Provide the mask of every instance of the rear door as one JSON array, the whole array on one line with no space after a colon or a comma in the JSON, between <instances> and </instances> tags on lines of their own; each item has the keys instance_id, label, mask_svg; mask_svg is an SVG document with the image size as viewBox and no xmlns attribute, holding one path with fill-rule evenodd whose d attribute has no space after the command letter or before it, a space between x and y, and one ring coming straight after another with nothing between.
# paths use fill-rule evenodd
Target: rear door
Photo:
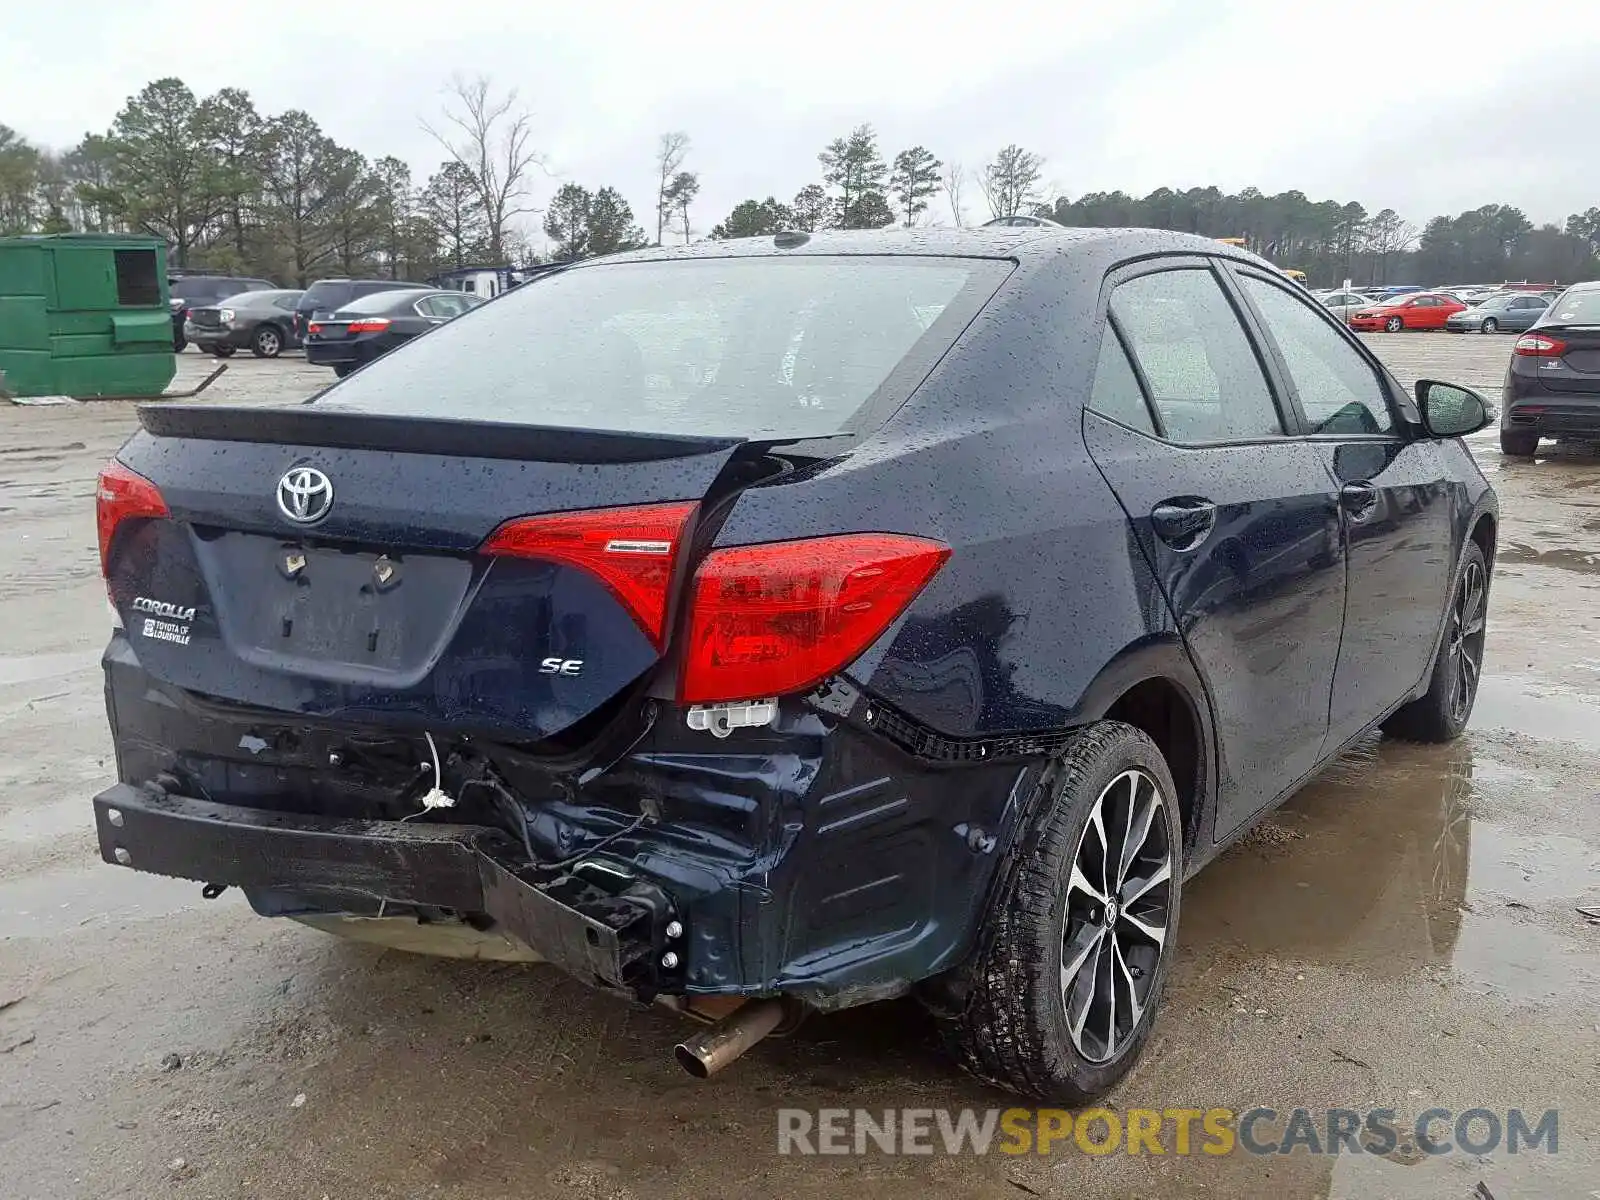
<instances>
[{"instance_id":1,"label":"rear door","mask_svg":"<svg viewBox=\"0 0 1600 1200\"><path fill-rule=\"evenodd\" d=\"M1345 600L1345 576L1336 491L1319 448L1287 435L1287 425L1264 366L1221 279L1204 258L1144 263L1112 277L1103 365L1084 423L1089 450L1129 516L1134 536L1162 585L1209 693L1219 742L1217 836L1226 836L1316 766L1323 747Z\"/></svg>"},{"instance_id":2,"label":"rear door","mask_svg":"<svg viewBox=\"0 0 1600 1200\"><path fill-rule=\"evenodd\" d=\"M1456 557L1449 476L1442 448L1434 440L1410 437L1399 418L1385 375L1358 343L1265 273L1235 268L1236 277L1262 325L1268 347L1277 358L1309 440L1338 486L1349 581L1344 626L1330 704L1328 750L1335 749L1385 714L1420 681L1429 668Z\"/></svg>"}]
</instances>

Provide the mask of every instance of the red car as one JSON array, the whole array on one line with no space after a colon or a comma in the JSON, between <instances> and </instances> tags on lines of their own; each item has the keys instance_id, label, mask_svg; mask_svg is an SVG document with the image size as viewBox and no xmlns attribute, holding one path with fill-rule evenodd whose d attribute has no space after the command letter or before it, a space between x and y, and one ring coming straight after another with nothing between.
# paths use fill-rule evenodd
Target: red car
<instances>
[{"instance_id":1,"label":"red car","mask_svg":"<svg viewBox=\"0 0 1600 1200\"><path fill-rule=\"evenodd\" d=\"M1438 330L1444 328L1449 315L1466 310L1467 306L1447 295L1434 293L1412 293L1393 297L1387 301L1360 309L1352 313L1349 319L1350 327L1360 331Z\"/></svg>"}]
</instances>

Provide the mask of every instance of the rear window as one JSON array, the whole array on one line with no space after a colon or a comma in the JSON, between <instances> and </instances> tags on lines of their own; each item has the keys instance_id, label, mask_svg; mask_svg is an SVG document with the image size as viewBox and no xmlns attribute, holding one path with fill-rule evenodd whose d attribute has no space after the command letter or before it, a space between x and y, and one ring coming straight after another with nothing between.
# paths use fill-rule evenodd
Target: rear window
<instances>
[{"instance_id":1,"label":"rear window","mask_svg":"<svg viewBox=\"0 0 1600 1200\"><path fill-rule=\"evenodd\" d=\"M1543 325L1565 324L1586 325L1600 325L1600 290L1570 291L1560 297L1549 307L1541 321Z\"/></svg>"},{"instance_id":2,"label":"rear window","mask_svg":"<svg viewBox=\"0 0 1600 1200\"><path fill-rule=\"evenodd\" d=\"M534 288L517 289L389 355L330 389L319 404L387 414L506 421L557 427L708 436L811 437L857 428L900 403L1003 281L1012 265L1003 260L874 256L797 256L655 261L598 265L551 275Z\"/></svg>"},{"instance_id":3,"label":"rear window","mask_svg":"<svg viewBox=\"0 0 1600 1200\"><path fill-rule=\"evenodd\" d=\"M414 303L418 296L428 294L409 290L392 290L360 295L337 308L340 313L373 314L385 312L401 304L409 302Z\"/></svg>"},{"instance_id":4,"label":"rear window","mask_svg":"<svg viewBox=\"0 0 1600 1200\"><path fill-rule=\"evenodd\" d=\"M350 284L331 284L315 283L306 290L300 301L300 308L313 308L319 311L330 311L345 303L351 297L353 289Z\"/></svg>"}]
</instances>

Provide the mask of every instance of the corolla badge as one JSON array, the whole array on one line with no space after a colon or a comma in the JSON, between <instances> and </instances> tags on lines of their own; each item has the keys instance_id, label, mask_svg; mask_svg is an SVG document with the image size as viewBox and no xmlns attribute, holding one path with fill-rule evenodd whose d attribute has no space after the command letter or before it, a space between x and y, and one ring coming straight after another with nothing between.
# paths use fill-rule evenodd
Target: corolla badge
<instances>
[{"instance_id":1,"label":"corolla badge","mask_svg":"<svg viewBox=\"0 0 1600 1200\"><path fill-rule=\"evenodd\" d=\"M285 517L299 524L310 524L322 520L331 509L334 496L332 484L326 475L316 468L302 466L292 468L283 475L277 486L277 505Z\"/></svg>"}]
</instances>

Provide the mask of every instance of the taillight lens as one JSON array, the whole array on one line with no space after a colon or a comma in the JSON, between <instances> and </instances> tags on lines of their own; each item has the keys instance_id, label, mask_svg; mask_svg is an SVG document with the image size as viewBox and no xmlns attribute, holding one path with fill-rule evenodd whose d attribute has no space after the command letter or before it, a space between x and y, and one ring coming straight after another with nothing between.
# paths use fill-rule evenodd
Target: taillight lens
<instances>
[{"instance_id":1,"label":"taillight lens","mask_svg":"<svg viewBox=\"0 0 1600 1200\"><path fill-rule=\"evenodd\" d=\"M1514 353L1519 356L1548 358L1561 357L1566 351L1567 345L1563 340L1542 334L1528 333L1520 337L1514 345Z\"/></svg>"},{"instance_id":2,"label":"taillight lens","mask_svg":"<svg viewBox=\"0 0 1600 1200\"><path fill-rule=\"evenodd\" d=\"M551 513L512 519L495 530L482 546L483 553L545 560L579 567L598 577L619 599L658 649L662 646L673 573L685 526L697 505L693 502Z\"/></svg>"},{"instance_id":3,"label":"taillight lens","mask_svg":"<svg viewBox=\"0 0 1600 1200\"><path fill-rule=\"evenodd\" d=\"M123 521L135 518L164 518L170 515L168 507L155 484L113 459L100 472L96 492L98 536L103 575L109 575L109 552L117 529Z\"/></svg>"},{"instance_id":4,"label":"taillight lens","mask_svg":"<svg viewBox=\"0 0 1600 1200\"><path fill-rule=\"evenodd\" d=\"M390 327L391 321L387 318L374 318L352 321L348 327L348 333L372 333L385 331Z\"/></svg>"},{"instance_id":5,"label":"taillight lens","mask_svg":"<svg viewBox=\"0 0 1600 1200\"><path fill-rule=\"evenodd\" d=\"M707 703L784 695L809 688L856 659L887 629L950 556L947 546L926 539L888 534L851 534L715 550L705 557L693 580L688 634L678 684L679 699L686 703Z\"/></svg>"},{"instance_id":6,"label":"taillight lens","mask_svg":"<svg viewBox=\"0 0 1600 1200\"><path fill-rule=\"evenodd\" d=\"M306 327L308 334L314 335L322 333L322 327L319 323L311 322Z\"/></svg>"}]
</instances>

